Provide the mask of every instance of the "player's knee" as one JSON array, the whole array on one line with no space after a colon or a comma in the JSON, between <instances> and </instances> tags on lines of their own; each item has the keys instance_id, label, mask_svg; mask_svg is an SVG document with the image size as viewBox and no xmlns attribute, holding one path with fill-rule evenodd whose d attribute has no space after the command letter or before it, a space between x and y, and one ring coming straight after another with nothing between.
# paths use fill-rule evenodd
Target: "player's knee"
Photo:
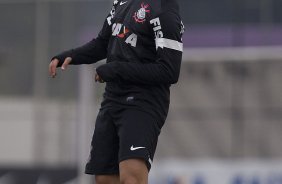
<instances>
[{"instance_id":1,"label":"player's knee","mask_svg":"<svg viewBox=\"0 0 282 184\"><path fill-rule=\"evenodd\" d=\"M139 170L136 171L132 170L128 170L126 171L125 169L125 171L121 173L120 178L120 184L147 184L147 175L146 173Z\"/></svg>"},{"instance_id":2,"label":"player's knee","mask_svg":"<svg viewBox=\"0 0 282 184\"><path fill-rule=\"evenodd\" d=\"M138 177L131 175L125 175L121 177L120 180L120 184L142 184L138 181Z\"/></svg>"},{"instance_id":3,"label":"player's knee","mask_svg":"<svg viewBox=\"0 0 282 184\"><path fill-rule=\"evenodd\" d=\"M119 178L116 176L110 176L96 175L95 178L95 184L118 184L119 182Z\"/></svg>"},{"instance_id":4,"label":"player's knee","mask_svg":"<svg viewBox=\"0 0 282 184\"><path fill-rule=\"evenodd\" d=\"M107 181L108 183L108 179L106 177L102 176L95 176L95 184L106 184Z\"/></svg>"},{"instance_id":5,"label":"player's knee","mask_svg":"<svg viewBox=\"0 0 282 184\"><path fill-rule=\"evenodd\" d=\"M123 184L147 184L148 176L148 171L144 160L140 159L127 159L129 160L122 161L120 164L120 183Z\"/></svg>"}]
</instances>

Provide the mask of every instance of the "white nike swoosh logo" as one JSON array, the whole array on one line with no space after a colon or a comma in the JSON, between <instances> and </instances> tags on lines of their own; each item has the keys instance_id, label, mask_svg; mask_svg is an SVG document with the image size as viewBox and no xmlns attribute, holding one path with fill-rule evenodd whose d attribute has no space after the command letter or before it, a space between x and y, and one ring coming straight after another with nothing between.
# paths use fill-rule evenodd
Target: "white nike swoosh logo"
<instances>
[{"instance_id":1,"label":"white nike swoosh logo","mask_svg":"<svg viewBox=\"0 0 282 184\"><path fill-rule=\"evenodd\" d=\"M127 3L127 1L123 2L121 0L120 5L123 5Z\"/></svg>"},{"instance_id":2,"label":"white nike swoosh logo","mask_svg":"<svg viewBox=\"0 0 282 184\"><path fill-rule=\"evenodd\" d=\"M132 151L134 151L140 149L144 149L146 147L135 147L132 145L130 149Z\"/></svg>"}]
</instances>

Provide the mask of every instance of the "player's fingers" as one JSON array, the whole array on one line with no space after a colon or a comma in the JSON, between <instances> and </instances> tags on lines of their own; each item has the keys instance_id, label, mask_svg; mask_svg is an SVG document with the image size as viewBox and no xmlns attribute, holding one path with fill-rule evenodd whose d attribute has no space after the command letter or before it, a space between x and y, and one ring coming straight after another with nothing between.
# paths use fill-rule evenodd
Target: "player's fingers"
<instances>
[{"instance_id":1,"label":"player's fingers","mask_svg":"<svg viewBox=\"0 0 282 184\"><path fill-rule=\"evenodd\" d=\"M99 81L99 76L96 72L95 77L95 82Z\"/></svg>"},{"instance_id":2,"label":"player's fingers","mask_svg":"<svg viewBox=\"0 0 282 184\"><path fill-rule=\"evenodd\" d=\"M71 63L72 59L71 57L67 57L62 65L61 69L63 70L67 69L68 65Z\"/></svg>"},{"instance_id":3,"label":"player's fingers","mask_svg":"<svg viewBox=\"0 0 282 184\"><path fill-rule=\"evenodd\" d=\"M104 83L104 82L100 76L96 73L95 76L95 82L97 82Z\"/></svg>"},{"instance_id":4,"label":"player's fingers","mask_svg":"<svg viewBox=\"0 0 282 184\"><path fill-rule=\"evenodd\" d=\"M59 60L57 59L53 59L49 65L49 72L50 76L54 78L56 75L56 69L59 62Z\"/></svg>"},{"instance_id":5,"label":"player's fingers","mask_svg":"<svg viewBox=\"0 0 282 184\"><path fill-rule=\"evenodd\" d=\"M99 81L100 83L104 83L104 81L99 75Z\"/></svg>"}]
</instances>

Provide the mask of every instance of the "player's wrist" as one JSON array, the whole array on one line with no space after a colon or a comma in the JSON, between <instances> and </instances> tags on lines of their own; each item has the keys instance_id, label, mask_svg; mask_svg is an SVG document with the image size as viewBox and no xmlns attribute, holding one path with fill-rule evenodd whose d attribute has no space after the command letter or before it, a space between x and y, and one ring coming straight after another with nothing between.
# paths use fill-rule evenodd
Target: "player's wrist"
<instances>
[{"instance_id":1,"label":"player's wrist","mask_svg":"<svg viewBox=\"0 0 282 184\"><path fill-rule=\"evenodd\" d=\"M95 74L94 79L95 77L95 82L105 83L103 82L105 82L102 78L98 73L95 67Z\"/></svg>"}]
</instances>

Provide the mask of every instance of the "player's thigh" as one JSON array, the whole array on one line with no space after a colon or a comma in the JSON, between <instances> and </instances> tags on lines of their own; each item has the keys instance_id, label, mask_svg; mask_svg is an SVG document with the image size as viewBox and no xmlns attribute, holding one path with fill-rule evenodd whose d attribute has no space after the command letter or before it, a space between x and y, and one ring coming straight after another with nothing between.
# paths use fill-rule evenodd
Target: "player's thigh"
<instances>
[{"instance_id":1,"label":"player's thigh","mask_svg":"<svg viewBox=\"0 0 282 184\"><path fill-rule=\"evenodd\" d=\"M120 180L119 175L96 175L95 178L95 184L120 184Z\"/></svg>"},{"instance_id":2,"label":"player's thigh","mask_svg":"<svg viewBox=\"0 0 282 184\"><path fill-rule=\"evenodd\" d=\"M121 161L119 165L120 169L120 178L121 184L126 183L147 184L148 182L148 171L146 162L142 159L130 159L122 161Z\"/></svg>"},{"instance_id":3,"label":"player's thigh","mask_svg":"<svg viewBox=\"0 0 282 184\"><path fill-rule=\"evenodd\" d=\"M110 111L106 109L101 109L97 117L95 128L91 144L92 150L91 148L90 156L89 160L86 166L86 171L85 169L86 174L99 175L105 175L118 174L119 172L118 149L119 151L119 139L117 135L117 131L112 119L110 115L109 116Z\"/></svg>"},{"instance_id":4,"label":"player's thigh","mask_svg":"<svg viewBox=\"0 0 282 184\"><path fill-rule=\"evenodd\" d=\"M147 166L148 170L150 170L152 161L154 156L157 144L159 133L160 135L160 129L159 124L161 124L158 119L154 117L149 113L134 109L128 109L124 111L123 110L121 118L116 123L118 128L119 144L119 162L130 159L140 159L144 160Z\"/></svg>"}]
</instances>

